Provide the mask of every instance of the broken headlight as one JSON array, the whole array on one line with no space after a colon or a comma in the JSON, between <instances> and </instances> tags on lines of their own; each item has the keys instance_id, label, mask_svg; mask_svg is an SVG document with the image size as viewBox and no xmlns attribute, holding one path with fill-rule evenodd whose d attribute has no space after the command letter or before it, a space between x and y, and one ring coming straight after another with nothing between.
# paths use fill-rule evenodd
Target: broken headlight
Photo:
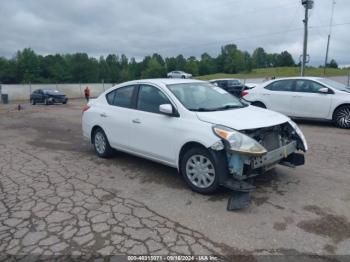
<instances>
[{"instance_id":1,"label":"broken headlight","mask_svg":"<svg viewBox=\"0 0 350 262\"><path fill-rule=\"evenodd\" d=\"M213 132L219 137L224 140L228 142L230 146L230 150L241 153L246 154L257 155L261 155L267 153L267 150L260 144L255 140L248 136L233 129L223 126L219 125L215 125L214 127L213 125Z\"/></svg>"},{"instance_id":2,"label":"broken headlight","mask_svg":"<svg viewBox=\"0 0 350 262\"><path fill-rule=\"evenodd\" d=\"M309 150L308 149L308 147L305 137L302 132L299 128L296 123L291 120L288 121L288 122L293 128L297 134L300 138L304 146L305 151Z\"/></svg>"}]
</instances>

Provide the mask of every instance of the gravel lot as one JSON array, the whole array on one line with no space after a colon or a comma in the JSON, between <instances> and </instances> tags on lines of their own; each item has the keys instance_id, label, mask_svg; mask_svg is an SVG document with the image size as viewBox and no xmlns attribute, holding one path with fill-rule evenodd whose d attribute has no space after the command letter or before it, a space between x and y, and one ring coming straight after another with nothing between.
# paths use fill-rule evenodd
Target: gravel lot
<instances>
[{"instance_id":1,"label":"gravel lot","mask_svg":"<svg viewBox=\"0 0 350 262\"><path fill-rule=\"evenodd\" d=\"M24 104L21 112L15 109L16 105L0 105L0 254L25 255L29 254L42 255L151 254L247 255L250 261L259 260L261 254L276 254L299 255L305 254L332 255L350 255L350 130L338 129L329 124L321 123L298 122L309 143L310 149L306 157L307 165L294 169L278 167L267 175L256 180L257 190L252 194L253 201L251 206L241 212L226 212L226 206L229 192L225 191L212 196L204 196L191 192L174 169L119 152L113 159L106 160L97 158L81 134L81 114L82 100L75 100L66 105L45 106Z\"/></svg>"}]
</instances>

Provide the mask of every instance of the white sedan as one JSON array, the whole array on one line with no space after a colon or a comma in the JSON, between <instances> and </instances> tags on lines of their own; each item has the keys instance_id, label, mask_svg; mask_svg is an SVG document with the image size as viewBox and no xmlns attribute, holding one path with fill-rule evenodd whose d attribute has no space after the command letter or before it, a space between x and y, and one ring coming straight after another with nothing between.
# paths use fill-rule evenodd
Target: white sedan
<instances>
[{"instance_id":1,"label":"white sedan","mask_svg":"<svg viewBox=\"0 0 350 262\"><path fill-rule=\"evenodd\" d=\"M312 119L319 120L328 120L332 121L338 126L342 128L350 128L350 89L344 85L326 78L310 77L295 77L291 78L285 78L269 81L255 88L248 90L244 93L244 99L250 102L254 105L279 112L294 118Z\"/></svg>"},{"instance_id":2,"label":"white sedan","mask_svg":"<svg viewBox=\"0 0 350 262\"><path fill-rule=\"evenodd\" d=\"M304 154L296 151L306 151L307 147L303 134L296 125L287 117L278 113L245 104L222 89L204 81L177 79L153 79L127 82L113 87L103 93L96 100L91 100L83 110L82 123L83 133L91 142L97 155L101 157L110 157L115 149L133 154L177 168L188 184L194 191L207 194L215 192L221 185L234 190L246 192L255 188L243 180L263 173L277 164L292 166L304 164Z\"/></svg>"},{"instance_id":3,"label":"white sedan","mask_svg":"<svg viewBox=\"0 0 350 262\"><path fill-rule=\"evenodd\" d=\"M169 72L167 75L168 78L177 78L188 79L192 78L192 74L187 73L182 71L171 71L173 72Z\"/></svg>"}]
</instances>

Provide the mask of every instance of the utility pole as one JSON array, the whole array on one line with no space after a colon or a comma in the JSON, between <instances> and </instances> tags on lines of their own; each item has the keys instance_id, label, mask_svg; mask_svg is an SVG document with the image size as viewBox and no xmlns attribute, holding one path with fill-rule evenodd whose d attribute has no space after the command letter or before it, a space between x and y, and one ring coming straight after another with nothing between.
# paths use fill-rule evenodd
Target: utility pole
<instances>
[{"instance_id":1,"label":"utility pole","mask_svg":"<svg viewBox=\"0 0 350 262\"><path fill-rule=\"evenodd\" d=\"M324 76L326 73L326 69L328 61L328 57L329 49L330 39L332 31L333 19L334 9L336 2L337 1L333 0L332 7L330 22L329 28L329 32L328 36L326 52L324 68Z\"/></svg>"},{"instance_id":2,"label":"utility pole","mask_svg":"<svg viewBox=\"0 0 350 262\"><path fill-rule=\"evenodd\" d=\"M308 31L308 10L313 8L314 2L313 0L301 0L301 2L305 9L305 17L303 21L304 25L304 34L303 51L301 69L301 76L304 76L305 74L305 66L308 61L307 60L307 49Z\"/></svg>"}]
</instances>

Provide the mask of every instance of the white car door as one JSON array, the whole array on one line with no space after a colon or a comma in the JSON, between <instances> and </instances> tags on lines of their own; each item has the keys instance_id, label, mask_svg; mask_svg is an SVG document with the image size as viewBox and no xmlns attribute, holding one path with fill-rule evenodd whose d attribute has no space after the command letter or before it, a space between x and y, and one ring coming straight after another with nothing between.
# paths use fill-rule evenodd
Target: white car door
<instances>
[{"instance_id":1,"label":"white car door","mask_svg":"<svg viewBox=\"0 0 350 262\"><path fill-rule=\"evenodd\" d=\"M164 104L171 104L167 96L158 88L150 85L140 85L139 90L137 104L137 110L133 110L131 113L131 119L132 127L130 131L130 147L132 151L139 154L174 165L176 165L176 158L174 148L174 141L173 136L176 136L177 127L179 119L180 118L166 115L159 112L159 105Z\"/></svg>"},{"instance_id":2,"label":"white car door","mask_svg":"<svg viewBox=\"0 0 350 262\"><path fill-rule=\"evenodd\" d=\"M293 80L279 80L273 82L265 87L261 90L259 95L261 99L261 101L265 104L267 108L290 116L291 110L291 105L292 95L294 94L293 89Z\"/></svg>"},{"instance_id":3,"label":"white car door","mask_svg":"<svg viewBox=\"0 0 350 262\"><path fill-rule=\"evenodd\" d=\"M103 128L112 147L119 149L127 149L129 144L130 137L129 134L131 126L130 119L130 111L132 111L131 107L133 106L133 98L135 94L135 90L136 86L126 86L114 90L107 94L106 97L108 104L103 107L100 113Z\"/></svg>"},{"instance_id":4,"label":"white car door","mask_svg":"<svg viewBox=\"0 0 350 262\"><path fill-rule=\"evenodd\" d=\"M291 116L299 117L314 118L326 118L329 114L331 106L333 94L331 93L322 93L318 91L322 88L326 88L326 87L314 81L305 79L299 79L295 81L295 93L292 99L292 105L293 113Z\"/></svg>"}]
</instances>

